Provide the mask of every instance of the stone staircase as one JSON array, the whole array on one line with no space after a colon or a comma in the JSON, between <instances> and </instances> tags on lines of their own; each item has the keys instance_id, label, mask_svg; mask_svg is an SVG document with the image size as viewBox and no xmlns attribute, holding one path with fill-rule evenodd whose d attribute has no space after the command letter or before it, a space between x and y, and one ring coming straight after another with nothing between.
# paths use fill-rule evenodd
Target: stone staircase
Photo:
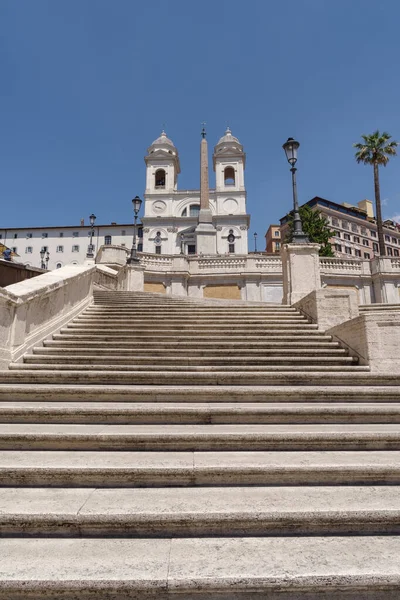
<instances>
[{"instance_id":1,"label":"stone staircase","mask_svg":"<svg viewBox=\"0 0 400 600\"><path fill-rule=\"evenodd\" d=\"M94 303L66 327L0 375L0 599L58 598L213 600L392 600L400 598L400 375L374 375L292 307L197 301L154 294L96 291Z\"/></svg>"}]
</instances>

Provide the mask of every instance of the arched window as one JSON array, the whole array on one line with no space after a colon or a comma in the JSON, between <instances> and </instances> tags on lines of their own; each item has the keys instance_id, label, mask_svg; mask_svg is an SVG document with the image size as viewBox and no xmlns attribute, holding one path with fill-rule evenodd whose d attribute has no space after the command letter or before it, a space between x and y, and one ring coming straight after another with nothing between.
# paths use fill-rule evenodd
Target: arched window
<instances>
[{"instance_id":1,"label":"arched window","mask_svg":"<svg viewBox=\"0 0 400 600\"><path fill-rule=\"evenodd\" d=\"M185 207L181 213L181 217L186 217L188 216L193 217L197 217L199 213L200 209L200 205L198 204L193 204L188 207ZM189 215L188 213L188 209L189 207Z\"/></svg>"},{"instance_id":2,"label":"arched window","mask_svg":"<svg viewBox=\"0 0 400 600\"><path fill-rule=\"evenodd\" d=\"M165 188L166 176L165 170L163 169L158 169L155 174L155 187L160 189Z\"/></svg>"},{"instance_id":3,"label":"arched window","mask_svg":"<svg viewBox=\"0 0 400 600\"><path fill-rule=\"evenodd\" d=\"M224 171L224 180L225 186L230 186L235 185L235 172L233 167L226 167Z\"/></svg>"},{"instance_id":4,"label":"arched window","mask_svg":"<svg viewBox=\"0 0 400 600\"><path fill-rule=\"evenodd\" d=\"M56 266L57 270L58 269L62 267L62 264L61 263L57 263Z\"/></svg>"}]
</instances>

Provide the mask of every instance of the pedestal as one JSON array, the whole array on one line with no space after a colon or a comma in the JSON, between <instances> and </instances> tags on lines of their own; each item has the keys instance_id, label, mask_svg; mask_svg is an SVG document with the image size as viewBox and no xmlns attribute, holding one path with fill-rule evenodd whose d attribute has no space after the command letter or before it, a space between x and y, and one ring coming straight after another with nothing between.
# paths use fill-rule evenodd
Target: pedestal
<instances>
[{"instance_id":1,"label":"pedestal","mask_svg":"<svg viewBox=\"0 0 400 600\"><path fill-rule=\"evenodd\" d=\"M138 263L136 264L131 264L126 266L126 291L137 291L144 292L144 273L145 267Z\"/></svg>"},{"instance_id":2,"label":"pedestal","mask_svg":"<svg viewBox=\"0 0 400 600\"><path fill-rule=\"evenodd\" d=\"M284 244L281 251L283 280L283 303L291 305L297 302L313 291L321 288L320 266L319 259L319 244Z\"/></svg>"}]
</instances>

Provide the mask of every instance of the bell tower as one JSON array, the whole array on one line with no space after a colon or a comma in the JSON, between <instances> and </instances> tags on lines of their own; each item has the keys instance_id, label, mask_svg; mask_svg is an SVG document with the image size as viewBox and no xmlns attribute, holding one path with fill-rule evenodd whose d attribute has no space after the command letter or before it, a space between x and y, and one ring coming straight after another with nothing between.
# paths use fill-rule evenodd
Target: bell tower
<instances>
[{"instance_id":1,"label":"bell tower","mask_svg":"<svg viewBox=\"0 0 400 600\"><path fill-rule=\"evenodd\" d=\"M216 176L216 191L225 193L236 192L241 192L245 191L244 176L245 162L246 156L238 139L232 133L228 126L223 137L222 136L214 149L213 160L213 165Z\"/></svg>"},{"instance_id":2,"label":"bell tower","mask_svg":"<svg viewBox=\"0 0 400 600\"><path fill-rule=\"evenodd\" d=\"M178 152L172 141L167 136L164 130L161 135L154 141L148 149L145 157L146 169L146 194L170 194L177 190L177 181L180 170L180 165Z\"/></svg>"}]
</instances>

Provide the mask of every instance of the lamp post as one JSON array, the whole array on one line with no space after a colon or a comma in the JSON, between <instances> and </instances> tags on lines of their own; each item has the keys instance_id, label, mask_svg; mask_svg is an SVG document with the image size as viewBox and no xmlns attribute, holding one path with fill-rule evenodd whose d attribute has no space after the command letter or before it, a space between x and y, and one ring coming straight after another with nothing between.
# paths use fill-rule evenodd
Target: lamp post
<instances>
[{"instance_id":1,"label":"lamp post","mask_svg":"<svg viewBox=\"0 0 400 600\"><path fill-rule=\"evenodd\" d=\"M94 256L93 235L94 237L94 226L96 218L96 216L92 213L89 218L90 222L91 229L90 232L90 243L88 247L87 256L86 254L87 258L93 258Z\"/></svg>"},{"instance_id":2,"label":"lamp post","mask_svg":"<svg viewBox=\"0 0 400 600\"><path fill-rule=\"evenodd\" d=\"M255 231L254 236L254 252L257 253L257 234Z\"/></svg>"},{"instance_id":3,"label":"lamp post","mask_svg":"<svg viewBox=\"0 0 400 600\"><path fill-rule=\"evenodd\" d=\"M138 263L139 259L137 255L136 237L137 217L141 207L142 201L139 196L135 196L135 197L132 201L133 208L134 212L134 225L133 242L130 255L127 260L127 264Z\"/></svg>"},{"instance_id":4,"label":"lamp post","mask_svg":"<svg viewBox=\"0 0 400 600\"><path fill-rule=\"evenodd\" d=\"M48 270L48 266L49 258L50 256L49 251L47 251L42 248L41 252L40 250L41 264L41 268L45 270Z\"/></svg>"},{"instance_id":5,"label":"lamp post","mask_svg":"<svg viewBox=\"0 0 400 600\"><path fill-rule=\"evenodd\" d=\"M293 201L294 225L293 238L293 242L299 244L306 244L309 242L308 238L302 229L302 225L298 205L297 191L296 174L297 169L295 165L297 161L297 151L300 145L297 141L292 138L289 138L283 145L287 160L291 166L292 179Z\"/></svg>"}]
</instances>

